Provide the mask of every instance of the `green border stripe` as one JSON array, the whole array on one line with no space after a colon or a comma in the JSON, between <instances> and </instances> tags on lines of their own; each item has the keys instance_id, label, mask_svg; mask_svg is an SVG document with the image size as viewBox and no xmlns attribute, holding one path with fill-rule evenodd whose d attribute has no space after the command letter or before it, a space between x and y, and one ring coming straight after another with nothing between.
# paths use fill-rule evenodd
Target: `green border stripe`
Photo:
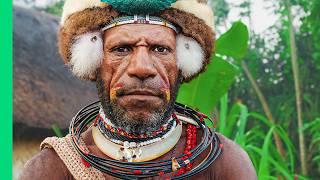
<instances>
[{"instance_id":1,"label":"green border stripe","mask_svg":"<svg viewBox=\"0 0 320 180\"><path fill-rule=\"evenodd\" d=\"M0 51L0 65L1 69L0 73L1 91L0 111L1 115L1 126L0 135L1 139L0 144L0 150L1 158L0 163L1 179L7 180L12 179L12 1L8 0L0 0L0 14L2 25L0 28L0 42L1 46Z\"/></svg>"}]
</instances>

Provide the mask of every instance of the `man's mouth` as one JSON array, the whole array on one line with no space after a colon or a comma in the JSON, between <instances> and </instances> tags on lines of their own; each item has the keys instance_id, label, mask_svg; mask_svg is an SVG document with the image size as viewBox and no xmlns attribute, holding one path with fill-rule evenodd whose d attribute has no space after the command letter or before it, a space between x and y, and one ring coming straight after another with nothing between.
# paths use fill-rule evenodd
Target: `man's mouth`
<instances>
[{"instance_id":1,"label":"man's mouth","mask_svg":"<svg viewBox=\"0 0 320 180\"><path fill-rule=\"evenodd\" d=\"M127 96L130 95L134 95L149 96L155 96L159 97L161 94L155 92L150 90L129 90L129 91L123 94L123 95Z\"/></svg>"},{"instance_id":2,"label":"man's mouth","mask_svg":"<svg viewBox=\"0 0 320 180\"><path fill-rule=\"evenodd\" d=\"M129 90L129 91L117 94L118 97L121 98L125 98L125 99L129 98L131 100L145 101L148 100L157 100L162 99L162 94L158 93L154 91L142 89L136 89L132 90Z\"/></svg>"},{"instance_id":3,"label":"man's mouth","mask_svg":"<svg viewBox=\"0 0 320 180\"><path fill-rule=\"evenodd\" d=\"M157 100L161 99L167 101L169 101L170 97L170 93L169 89L161 88L161 89L141 88L131 88L133 89L120 87L115 87L110 90L110 99L113 100L117 99L118 98L132 100L137 100L141 101L148 100Z\"/></svg>"}]
</instances>

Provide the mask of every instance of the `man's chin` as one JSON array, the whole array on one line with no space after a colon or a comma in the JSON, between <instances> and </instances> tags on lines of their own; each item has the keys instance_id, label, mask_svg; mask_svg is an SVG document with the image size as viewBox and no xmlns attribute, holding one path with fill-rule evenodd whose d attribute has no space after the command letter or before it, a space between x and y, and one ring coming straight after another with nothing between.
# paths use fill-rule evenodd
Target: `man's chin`
<instances>
[{"instance_id":1,"label":"man's chin","mask_svg":"<svg viewBox=\"0 0 320 180\"><path fill-rule=\"evenodd\" d=\"M123 107L118 104L111 103L111 108L110 106L112 113L111 118L111 122L117 126L127 131L128 132L141 133L161 126L164 122L165 115L165 111L166 107L161 106L156 109L151 108L146 106L147 107L130 107L132 108L127 107Z\"/></svg>"},{"instance_id":2,"label":"man's chin","mask_svg":"<svg viewBox=\"0 0 320 180\"><path fill-rule=\"evenodd\" d=\"M159 117L159 114L153 113L155 112L139 111L134 111L132 112L130 111L125 113L125 117L128 119L130 119L134 122L137 123L141 122L142 123L147 123L149 121L154 121L155 119L153 118L158 117Z\"/></svg>"}]
</instances>

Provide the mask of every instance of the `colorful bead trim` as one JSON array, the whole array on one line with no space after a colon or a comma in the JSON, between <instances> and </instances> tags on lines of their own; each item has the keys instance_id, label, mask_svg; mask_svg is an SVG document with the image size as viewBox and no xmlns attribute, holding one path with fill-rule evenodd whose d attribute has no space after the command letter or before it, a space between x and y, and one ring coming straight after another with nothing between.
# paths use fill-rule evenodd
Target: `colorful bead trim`
<instances>
[{"instance_id":1,"label":"colorful bead trim","mask_svg":"<svg viewBox=\"0 0 320 180\"><path fill-rule=\"evenodd\" d=\"M104 131L102 128L104 127L103 124L102 120L100 119L97 124L98 124L98 128L106 138L115 143L123 146L127 146L129 148L136 148L144 146L149 145L162 140L166 138L176 129L177 125L176 121L173 121L173 125L171 127L169 131L160 137L155 137L152 139L144 141L134 141L128 142L130 141L125 141L117 139L110 138ZM112 131L116 133L118 132L114 131Z\"/></svg>"}]
</instances>

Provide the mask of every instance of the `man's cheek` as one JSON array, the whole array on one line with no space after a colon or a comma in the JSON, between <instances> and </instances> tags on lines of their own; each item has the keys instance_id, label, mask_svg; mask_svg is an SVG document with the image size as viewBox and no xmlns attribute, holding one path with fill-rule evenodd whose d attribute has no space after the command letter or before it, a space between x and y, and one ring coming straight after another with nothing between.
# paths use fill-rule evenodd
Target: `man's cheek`
<instances>
[{"instance_id":1,"label":"man's cheek","mask_svg":"<svg viewBox=\"0 0 320 180\"><path fill-rule=\"evenodd\" d=\"M162 61L161 68L160 68L162 72L162 81L161 90L164 95L165 95L165 99L168 103L172 97L172 93L171 90L174 86L175 87L176 80L178 76L179 71L177 67L176 62L173 58L171 61Z\"/></svg>"},{"instance_id":2,"label":"man's cheek","mask_svg":"<svg viewBox=\"0 0 320 180\"><path fill-rule=\"evenodd\" d=\"M109 71L104 70L106 69L101 69L97 72L100 73L101 81L102 81L104 90L103 91L107 94L109 94L110 85L112 78L112 73Z\"/></svg>"},{"instance_id":3,"label":"man's cheek","mask_svg":"<svg viewBox=\"0 0 320 180\"><path fill-rule=\"evenodd\" d=\"M175 67L174 69L173 67L171 71L168 71L168 77L170 86L169 90L169 94L172 96L169 98L172 98L174 91L173 93L174 89L174 86L175 88L178 82L178 78L179 70Z\"/></svg>"}]
</instances>

